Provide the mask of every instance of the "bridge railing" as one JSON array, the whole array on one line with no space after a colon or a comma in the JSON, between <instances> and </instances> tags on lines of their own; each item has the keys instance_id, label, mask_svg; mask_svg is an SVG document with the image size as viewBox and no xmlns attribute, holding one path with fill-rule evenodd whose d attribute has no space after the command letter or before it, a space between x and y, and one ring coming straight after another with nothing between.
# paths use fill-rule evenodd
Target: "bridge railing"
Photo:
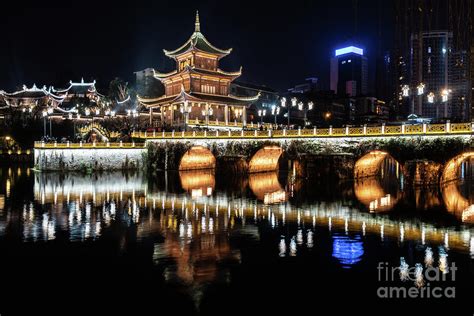
<instances>
[{"instance_id":1,"label":"bridge railing","mask_svg":"<svg viewBox=\"0 0 474 316\"><path fill-rule=\"evenodd\" d=\"M440 135L453 134L473 134L473 123L448 123L444 124L429 124L407 125L388 126L384 125L378 126L347 127L339 128L320 128L289 130L252 130L248 131L240 130L234 130L196 131L148 132L133 132L131 137L143 139L165 139L188 138L288 138L315 138L338 137L363 137L386 136L416 136L431 135L436 134Z\"/></svg>"},{"instance_id":2,"label":"bridge railing","mask_svg":"<svg viewBox=\"0 0 474 316\"><path fill-rule=\"evenodd\" d=\"M94 142L90 143L82 142L77 143L67 142L63 143L51 142L46 143L46 142L39 141L34 143L34 148L38 148L38 149L42 148L53 149L55 148L60 149L77 149L86 148L90 149L94 148L98 149L119 148L144 148L145 144L143 143L137 143L131 142L133 143L113 142Z\"/></svg>"}]
</instances>

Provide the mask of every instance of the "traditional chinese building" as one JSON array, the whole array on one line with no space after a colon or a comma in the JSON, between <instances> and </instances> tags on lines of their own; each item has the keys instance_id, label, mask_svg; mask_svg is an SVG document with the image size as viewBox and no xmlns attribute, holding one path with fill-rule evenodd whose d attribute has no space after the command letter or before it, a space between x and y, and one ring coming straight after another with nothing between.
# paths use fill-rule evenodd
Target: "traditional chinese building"
<instances>
[{"instance_id":1,"label":"traditional chinese building","mask_svg":"<svg viewBox=\"0 0 474 316\"><path fill-rule=\"evenodd\" d=\"M21 90L9 93L4 91L0 91L0 96L3 100L6 105L12 108L20 109L23 111L33 112L35 113L45 108L55 108L62 104L64 100L64 96L57 95L45 86L42 88L38 88L35 84L30 88L28 88L24 85Z\"/></svg>"},{"instance_id":2,"label":"traditional chinese building","mask_svg":"<svg viewBox=\"0 0 474 316\"><path fill-rule=\"evenodd\" d=\"M165 88L165 94L157 98L138 97L139 102L152 111L159 108L162 123L172 125L189 124L189 125L210 123L229 126L246 125L247 113L247 108L252 102L257 100L259 95L248 97L241 97L230 94L230 83L241 75L241 71L229 72L219 69L219 63L220 59L230 54L232 49L219 49L212 45L200 31L199 16L196 12L195 30L189 39L180 47L172 51L164 50L165 55L176 61L176 70L168 73L161 73L153 70L154 77L162 82Z\"/></svg>"},{"instance_id":3,"label":"traditional chinese building","mask_svg":"<svg viewBox=\"0 0 474 316\"><path fill-rule=\"evenodd\" d=\"M81 79L81 82L77 82L69 81L69 87L62 89L55 89L53 86L52 90L55 94L64 98L62 108L66 109L70 109L74 108L77 104L75 103L87 103L83 105L89 106L92 105L97 105L106 98L98 92L95 85L97 81L89 82L84 82L84 79Z\"/></svg>"}]
</instances>

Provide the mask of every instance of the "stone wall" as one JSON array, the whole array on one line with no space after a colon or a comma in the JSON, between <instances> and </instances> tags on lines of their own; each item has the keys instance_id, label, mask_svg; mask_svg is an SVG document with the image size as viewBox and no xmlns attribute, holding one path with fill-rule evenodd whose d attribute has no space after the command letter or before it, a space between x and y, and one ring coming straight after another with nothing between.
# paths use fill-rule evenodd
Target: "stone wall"
<instances>
[{"instance_id":1,"label":"stone wall","mask_svg":"<svg viewBox=\"0 0 474 316\"><path fill-rule=\"evenodd\" d=\"M91 148L84 149L78 148L61 149L39 148L34 148L34 159L35 167L41 170L62 171L112 170L123 170L138 169L143 167L144 163L145 148L101 148L97 149Z\"/></svg>"}]
</instances>

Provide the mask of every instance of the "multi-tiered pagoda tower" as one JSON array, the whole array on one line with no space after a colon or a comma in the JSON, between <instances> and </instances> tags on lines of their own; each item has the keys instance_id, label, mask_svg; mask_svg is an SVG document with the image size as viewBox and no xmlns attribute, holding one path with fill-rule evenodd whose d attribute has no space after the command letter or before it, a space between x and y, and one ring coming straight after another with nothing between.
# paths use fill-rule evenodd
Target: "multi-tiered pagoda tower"
<instances>
[{"instance_id":1,"label":"multi-tiered pagoda tower","mask_svg":"<svg viewBox=\"0 0 474 316\"><path fill-rule=\"evenodd\" d=\"M146 98L138 97L140 103L152 111L160 109L162 123L175 126L182 124L192 125L196 124L216 126L246 126L247 107L258 99L258 95L254 97L239 97L230 94L230 83L241 75L241 70L233 72L227 72L219 69L219 60L231 53L232 49L223 50L215 47L204 37L200 30L199 14L196 12L195 30L189 39L180 47L172 51L164 50L165 55L176 60L176 70L168 73L161 73L154 70L154 77L162 82L165 87L165 94L157 98Z\"/></svg>"}]
</instances>

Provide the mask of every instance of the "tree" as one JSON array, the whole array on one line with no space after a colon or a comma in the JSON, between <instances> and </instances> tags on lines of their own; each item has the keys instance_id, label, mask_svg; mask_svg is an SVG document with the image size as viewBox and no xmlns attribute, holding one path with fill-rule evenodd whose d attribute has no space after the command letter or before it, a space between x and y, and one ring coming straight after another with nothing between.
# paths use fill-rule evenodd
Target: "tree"
<instances>
[{"instance_id":1,"label":"tree","mask_svg":"<svg viewBox=\"0 0 474 316\"><path fill-rule=\"evenodd\" d=\"M120 78L117 77L111 81L109 85L109 98L112 100L118 101L122 101L126 100L129 95L129 91L128 82L126 82Z\"/></svg>"}]
</instances>

